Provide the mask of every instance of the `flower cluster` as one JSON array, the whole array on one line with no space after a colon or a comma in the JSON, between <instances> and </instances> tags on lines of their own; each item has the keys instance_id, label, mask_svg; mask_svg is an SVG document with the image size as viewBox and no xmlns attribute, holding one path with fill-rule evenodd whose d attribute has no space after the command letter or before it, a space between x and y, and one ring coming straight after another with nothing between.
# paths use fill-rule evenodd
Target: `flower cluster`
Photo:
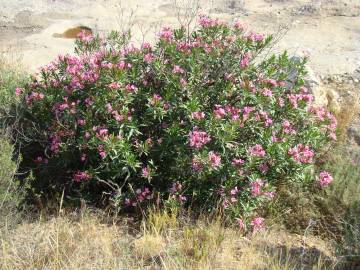
<instances>
[{"instance_id":1,"label":"flower cluster","mask_svg":"<svg viewBox=\"0 0 360 270\"><path fill-rule=\"evenodd\" d=\"M206 133L207 132L194 130L195 131L190 132L189 135L189 142L190 147L199 148L200 148L211 141L210 136Z\"/></svg>"},{"instance_id":2,"label":"flower cluster","mask_svg":"<svg viewBox=\"0 0 360 270\"><path fill-rule=\"evenodd\" d=\"M312 163L313 161L314 153L310 148L309 146L301 144L299 144L294 147L290 149L289 150L288 152L290 156L294 158L294 160L300 163Z\"/></svg>"},{"instance_id":3,"label":"flower cluster","mask_svg":"<svg viewBox=\"0 0 360 270\"><path fill-rule=\"evenodd\" d=\"M320 173L316 180L320 187L323 188L327 187L333 180L333 178L328 172L324 171L320 172Z\"/></svg>"}]
</instances>

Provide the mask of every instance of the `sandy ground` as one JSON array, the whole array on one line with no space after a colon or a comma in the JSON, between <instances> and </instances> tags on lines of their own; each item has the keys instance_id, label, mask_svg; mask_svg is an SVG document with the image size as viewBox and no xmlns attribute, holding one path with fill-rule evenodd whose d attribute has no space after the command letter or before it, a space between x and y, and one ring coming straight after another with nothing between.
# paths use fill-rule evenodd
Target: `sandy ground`
<instances>
[{"instance_id":1,"label":"sandy ground","mask_svg":"<svg viewBox=\"0 0 360 270\"><path fill-rule=\"evenodd\" d=\"M0 0L0 51L11 51L22 55L25 66L32 70L48 62L58 54L73 52L73 40L57 38L52 35L56 33L60 34L69 28L83 25L91 28L95 31L103 33L113 29L122 29L132 25L135 41L141 41L143 36L147 39L152 39L156 31L162 25L178 25L178 10L184 12L197 1L203 12L227 21L238 19L247 24L250 29L265 33L280 33L285 34L277 46L278 49L287 49L293 54L298 54L305 50L311 53L311 68L319 75L325 76L331 74L353 73L360 65L360 0L354 0L258 0L150 0L144 1L136 0Z\"/></svg>"}]
</instances>

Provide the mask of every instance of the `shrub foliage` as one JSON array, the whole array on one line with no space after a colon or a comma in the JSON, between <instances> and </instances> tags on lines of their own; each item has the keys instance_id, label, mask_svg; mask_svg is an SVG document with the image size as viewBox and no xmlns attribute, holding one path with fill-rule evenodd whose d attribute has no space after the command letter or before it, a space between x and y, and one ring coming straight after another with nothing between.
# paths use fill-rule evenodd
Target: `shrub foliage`
<instances>
[{"instance_id":1,"label":"shrub foliage","mask_svg":"<svg viewBox=\"0 0 360 270\"><path fill-rule=\"evenodd\" d=\"M145 42L139 49L131 43L128 36L113 32L107 37L81 35L76 42L76 56L60 56L33 76L27 86L16 90L22 101L24 115L18 129L24 135L21 141L23 159L22 170L31 170L35 178L31 183L34 193L49 196L64 190L67 197L81 197L99 205L108 197L124 208L130 208L150 202L162 203L166 201L209 209L219 206L242 227L252 219L252 226L261 228L263 220L256 214L257 209L276 196L276 187L280 185L299 185L307 188L322 187L331 183L332 177L324 171L318 178L314 176L313 165L321 151L335 136L336 119L324 109L312 105L313 97L304 85L306 58L290 59L286 52L278 56L264 57L263 53L272 38L246 31L239 22L232 26L203 16L199 20L199 27L189 35L184 29L163 28L154 47Z\"/></svg>"}]
</instances>

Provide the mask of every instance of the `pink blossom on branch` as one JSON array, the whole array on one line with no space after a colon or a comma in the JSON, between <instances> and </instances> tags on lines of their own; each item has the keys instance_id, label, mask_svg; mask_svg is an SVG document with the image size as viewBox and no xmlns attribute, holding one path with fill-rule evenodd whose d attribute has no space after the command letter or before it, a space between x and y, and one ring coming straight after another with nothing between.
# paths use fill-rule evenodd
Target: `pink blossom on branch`
<instances>
[{"instance_id":1,"label":"pink blossom on branch","mask_svg":"<svg viewBox=\"0 0 360 270\"><path fill-rule=\"evenodd\" d=\"M154 59L154 55L152 53L148 53L144 55L144 62L148 63L148 64L152 63Z\"/></svg>"},{"instance_id":2,"label":"pink blossom on branch","mask_svg":"<svg viewBox=\"0 0 360 270\"><path fill-rule=\"evenodd\" d=\"M15 90L15 94L18 96L21 96L19 95L23 94L24 90L25 89L17 87Z\"/></svg>"},{"instance_id":3,"label":"pink blossom on branch","mask_svg":"<svg viewBox=\"0 0 360 270\"><path fill-rule=\"evenodd\" d=\"M237 167L238 167L244 164L245 162L243 159L239 158L234 158L232 161L232 166Z\"/></svg>"},{"instance_id":4,"label":"pink blossom on branch","mask_svg":"<svg viewBox=\"0 0 360 270\"><path fill-rule=\"evenodd\" d=\"M264 185L264 184L263 180L259 179L255 180L255 181L250 183L250 187L252 196L255 197L260 196L262 193L261 189Z\"/></svg>"},{"instance_id":5,"label":"pink blossom on branch","mask_svg":"<svg viewBox=\"0 0 360 270\"><path fill-rule=\"evenodd\" d=\"M89 174L85 172L78 171L74 174L73 178L75 182L80 182L85 181L90 179L90 175Z\"/></svg>"},{"instance_id":6,"label":"pink blossom on branch","mask_svg":"<svg viewBox=\"0 0 360 270\"><path fill-rule=\"evenodd\" d=\"M215 105L214 114L216 119L221 119L226 116L227 113L226 112L224 108L220 105Z\"/></svg>"},{"instance_id":7,"label":"pink blossom on branch","mask_svg":"<svg viewBox=\"0 0 360 270\"><path fill-rule=\"evenodd\" d=\"M332 178L331 174L326 171L322 171L321 173L320 171L319 177L317 177L316 181L321 188L324 188L331 184L332 180L333 182L333 176Z\"/></svg>"},{"instance_id":8,"label":"pink blossom on branch","mask_svg":"<svg viewBox=\"0 0 360 270\"><path fill-rule=\"evenodd\" d=\"M218 154L212 151L211 151L208 153L208 157L209 163L211 167L211 168L216 169L221 166L221 156Z\"/></svg>"},{"instance_id":9,"label":"pink blossom on branch","mask_svg":"<svg viewBox=\"0 0 360 270\"><path fill-rule=\"evenodd\" d=\"M205 113L200 111L196 111L198 112L193 112L191 115L192 118L198 120L204 119L205 117Z\"/></svg>"},{"instance_id":10,"label":"pink blossom on branch","mask_svg":"<svg viewBox=\"0 0 360 270\"><path fill-rule=\"evenodd\" d=\"M250 147L248 151L251 156L256 157L264 157L266 155L265 151L261 145L257 144L254 146Z\"/></svg>"},{"instance_id":11,"label":"pink blossom on branch","mask_svg":"<svg viewBox=\"0 0 360 270\"><path fill-rule=\"evenodd\" d=\"M252 227L253 225L253 231L256 232L264 229L265 228L264 219L265 218L258 217L254 218L251 222Z\"/></svg>"},{"instance_id":12,"label":"pink blossom on branch","mask_svg":"<svg viewBox=\"0 0 360 270\"><path fill-rule=\"evenodd\" d=\"M159 32L160 39L165 40L165 41L170 42L173 38L173 32L170 27L163 27L160 33Z\"/></svg>"},{"instance_id":13,"label":"pink blossom on branch","mask_svg":"<svg viewBox=\"0 0 360 270\"><path fill-rule=\"evenodd\" d=\"M239 218L235 218L235 221L237 225L238 225L240 230L245 230L246 227L244 221L243 220Z\"/></svg>"},{"instance_id":14,"label":"pink blossom on branch","mask_svg":"<svg viewBox=\"0 0 360 270\"><path fill-rule=\"evenodd\" d=\"M185 72L184 69L183 69L179 66L178 65L174 65L173 68L172 73L175 74L183 74Z\"/></svg>"},{"instance_id":15,"label":"pink blossom on branch","mask_svg":"<svg viewBox=\"0 0 360 270\"><path fill-rule=\"evenodd\" d=\"M204 145L210 142L211 140L210 136L206 133L206 132L202 131L195 130L189 133L189 137L190 147L196 148L198 149L202 147Z\"/></svg>"},{"instance_id":16,"label":"pink blossom on branch","mask_svg":"<svg viewBox=\"0 0 360 270\"><path fill-rule=\"evenodd\" d=\"M314 153L310 148L309 146L306 146L302 144L299 144L294 147L289 149L288 154L294 158L294 160L298 162L299 163L312 163L314 157Z\"/></svg>"}]
</instances>

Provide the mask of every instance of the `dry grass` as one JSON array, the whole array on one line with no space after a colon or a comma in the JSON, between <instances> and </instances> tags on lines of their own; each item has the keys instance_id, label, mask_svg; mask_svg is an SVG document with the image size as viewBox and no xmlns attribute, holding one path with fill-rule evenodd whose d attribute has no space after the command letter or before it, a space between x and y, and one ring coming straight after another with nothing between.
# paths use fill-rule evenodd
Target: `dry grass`
<instances>
[{"instance_id":1,"label":"dry grass","mask_svg":"<svg viewBox=\"0 0 360 270\"><path fill-rule=\"evenodd\" d=\"M24 223L15 229L2 229L0 236L0 267L5 270L24 269L175 269L301 269L333 269L335 261L328 243L316 238L290 234L276 230L270 230L247 237L242 236L236 228L225 228L217 221L208 222L204 221L199 221L194 224L180 224L175 217L167 214L154 213L141 227L137 233L130 233L127 226L100 222L100 215L88 214L76 221L71 216L57 217L47 221L38 221L31 223Z\"/></svg>"}]
</instances>

